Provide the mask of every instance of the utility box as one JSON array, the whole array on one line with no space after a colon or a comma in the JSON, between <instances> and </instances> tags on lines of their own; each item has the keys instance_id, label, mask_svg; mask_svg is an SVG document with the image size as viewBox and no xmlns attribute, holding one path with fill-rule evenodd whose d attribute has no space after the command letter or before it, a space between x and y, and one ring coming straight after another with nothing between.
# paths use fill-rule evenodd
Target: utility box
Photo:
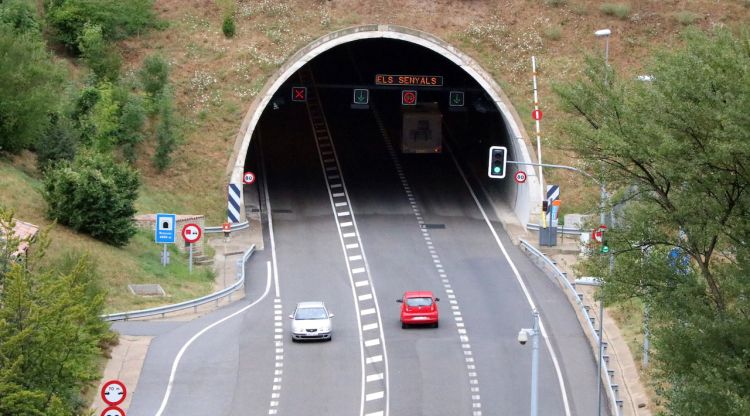
<instances>
[{"instance_id":1,"label":"utility box","mask_svg":"<svg viewBox=\"0 0 750 416\"><path fill-rule=\"evenodd\" d=\"M539 246L557 246L557 227L547 227L545 228L540 228L540 241Z\"/></svg>"},{"instance_id":2,"label":"utility box","mask_svg":"<svg viewBox=\"0 0 750 416\"><path fill-rule=\"evenodd\" d=\"M442 117L438 103L432 103L424 103L412 106L405 106L402 110L402 126L401 149L402 153L442 153Z\"/></svg>"}]
</instances>

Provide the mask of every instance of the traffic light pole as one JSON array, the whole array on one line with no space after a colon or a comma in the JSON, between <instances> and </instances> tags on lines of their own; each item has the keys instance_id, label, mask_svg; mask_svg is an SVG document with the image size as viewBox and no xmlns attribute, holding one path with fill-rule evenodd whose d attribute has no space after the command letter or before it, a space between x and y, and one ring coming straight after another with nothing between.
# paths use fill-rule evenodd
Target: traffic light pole
<instances>
[{"instance_id":1,"label":"traffic light pole","mask_svg":"<svg viewBox=\"0 0 750 416\"><path fill-rule=\"evenodd\" d=\"M605 225L606 219L606 207L609 203L608 194L605 188L603 181L598 180L590 174L573 166L514 161L508 160L507 163L512 163L520 165L525 165L563 169L577 172L591 179L600 186L600 223ZM603 329L604 307L604 300L600 297L599 313L598 350L598 370L599 378L597 381L597 389L598 403L597 414L601 415L601 397L603 357ZM609 250L609 272L612 273L614 268L614 258L612 252ZM612 223L614 223L614 216L612 212L610 215Z\"/></svg>"}]
</instances>

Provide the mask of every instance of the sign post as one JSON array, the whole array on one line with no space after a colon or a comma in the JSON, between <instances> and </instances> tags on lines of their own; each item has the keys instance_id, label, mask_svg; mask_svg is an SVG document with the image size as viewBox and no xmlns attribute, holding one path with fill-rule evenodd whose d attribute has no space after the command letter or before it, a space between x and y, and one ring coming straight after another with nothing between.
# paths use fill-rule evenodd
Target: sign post
<instances>
[{"instance_id":1,"label":"sign post","mask_svg":"<svg viewBox=\"0 0 750 416\"><path fill-rule=\"evenodd\" d=\"M169 253L167 250L167 244L173 244L175 241L175 234L176 214L165 214L161 213L156 215L155 240L156 244L163 244L163 249L161 261L162 265L165 266L169 263Z\"/></svg>"},{"instance_id":2,"label":"sign post","mask_svg":"<svg viewBox=\"0 0 750 416\"><path fill-rule=\"evenodd\" d=\"M182 230L182 235L184 240L189 246L189 273L192 273L193 253L193 244L200 240L202 233L202 231L199 225L191 223L184 226Z\"/></svg>"}]
</instances>

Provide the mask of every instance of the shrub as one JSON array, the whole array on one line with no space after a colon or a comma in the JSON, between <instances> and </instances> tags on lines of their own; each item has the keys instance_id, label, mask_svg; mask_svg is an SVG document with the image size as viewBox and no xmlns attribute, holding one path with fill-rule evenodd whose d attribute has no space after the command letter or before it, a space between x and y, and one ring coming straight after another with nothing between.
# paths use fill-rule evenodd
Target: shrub
<instances>
[{"instance_id":1,"label":"shrub","mask_svg":"<svg viewBox=\"0 0 750 416\"><path fill-rule=\"evenodd\" d=\"M692 12L683 10L684 11L677 12L673 14L674 19L681 24L685 26L691 25L701 18L700 15Z\"/></svg>"},{"instance_id":2,"label":"shrub","mask_svg":"<svg viewBox=\"0 0 750 416\"><path fill-rule=\"evenodd\" d=\"M119 77L122 61L117 51L103 39L101 26L86 23L79 39L78 46L84 61L96 76L97 80L104 81L116 81Z\"/></svg>"},{"instance_id":3,"label":"shrub","mask_svg":"<svg viewBox=\"0 0 750 416\"><path fill-rule=\"evenodd\" d=\"M74 129L69 119L61 114L53 114L51 117L51 123L45 134L40 137L35 147L38 168L43 174L58 162L71 161L75 158L77 141Z\"/></svg>"},{"instance_id":4,"label":"shrub","mask_svg":"<svg viewBox=\"0 0 750 416\"><path fill-rule=\"evenodd\" d=\"M156 20L153 6L154 0L45 0L46 19L49 25L54 29L57 40L73 51L78 52L78 42L86 23L101 26L103 38L107 41L119 40L156 26Z\"/></svg>"},{"instance_id":5,"label":"shrub","mask_svg":"<svg viewBox=\"0 0 750 416\"><path fill-rule=\"evenodd\" d=\"M138 73L138 77L145 92L152 98L153 98L161 94L168 81L169 73L169 65L161 55L155 54L145 58L142 66Z\"/></svg>"},{"instance_id":6,"label":"shrub","mask_svg":"<svg viewBox=\"0 0 750 416\"><path fill-rule=\"evenodd\" d=\"M620 3L605 3L600 6L600 11L606 15L611 16L615 16L621 19L625 19L630 15L631 9L628 4Z\"/></svg>"},{"instance_id":7,"label":"shrub","mask_svg":"<svg viewBox=\"0 0 750 416\"><path fill-rule=\"evenodd\" d=\"M567 0L545 0L544 3L549 6L556 7L561 7L566 5L567 4Z\"/></svg>"},{"instance_id":8,"label":"shrub","mask_svg":"<svg viewBox=\"0 0 750 416\"><path fill-rule=\"evenodd\" d=\"M51 57L38 33L19 33L9 25L0 23L0 151L13 152L33 148L35 143L45 132L49 123L48 114L56 112L61 101L59 92L64 88L63 72Z\"/></svg>"},{"instance_id":9,"label":"shrub","mask_svg":"<svg viewBox=\"0 0 750 416\"><path fill-rule=\"evenodd\" d=\"M86 233L99 240L115 246L124 246L136 232L131 218L136 212L134 205L140 180L137 171L125 165L116 163L111 156L88 151L79 153L72 163L63 163L46 173L44 181L44 198L47 203L47 214L49 218L80 232Z\"/></svg>"},{"instance_id":10,"label":"shrub","mask_svg":"<svg viewBox=\"0 0 750 416\"><path fill-rule=\"evenodd\" d=\"M557 26L552 26L545 28L543 33L545 38L552 40L559 40L561 37L561 31L562 31L561 27L556 25Z\"/></svg>"},{"instance_id":11,"label":"shrub","mask_svg":"<svg viewBox=\"0 0 750 416\"><path fill-rule=\"evenodd\" d=\"M236 31L235 22L233 16L230 15L225 17L222 25L222 31L225 36L225 37L230 38L234 36Z\"/></svg>"},{"instance_id":12,"label":"shrub","mask_svg":"<svg viewBox=\"0 0 750 416\"><path fill-rule=\"evenodd\" d=\"M143 139L142 131L145 121L145 110L140 97L133 95L129 95L122 109L122 114L120 117L120 123L118 134L119 142L122 147L123 153L127 161L133 163L136 159L136 147Z\"/></svg>"},{"instance_id":13,"label":"shrub","mask_svg":"<svg viewBox=\"0 0 750 416\"><path fill-rule=\"evenodd\" d=\"M171 163L171 154L174 150L178 141L178 134L175 127L173 109L173 98L171 90L167 88L161 96L158 104L159 112L159 122L156 130L157 138L157 145L154 157L154 164L159 171L164 171Z\"/></svg>"},{"instance_id":14,"label":"shrub","mask_svg":"<svg viewBox=\"0 0 750 416\"><path fill-rule=\"evenodd\" d=\"M41 34L41 25L37 18L36 10L30 2L18 0L9 0L11 1L0 2L0 24L4 24L10 26L18 33L30 33Z\"/></svg>"}]
</instances>

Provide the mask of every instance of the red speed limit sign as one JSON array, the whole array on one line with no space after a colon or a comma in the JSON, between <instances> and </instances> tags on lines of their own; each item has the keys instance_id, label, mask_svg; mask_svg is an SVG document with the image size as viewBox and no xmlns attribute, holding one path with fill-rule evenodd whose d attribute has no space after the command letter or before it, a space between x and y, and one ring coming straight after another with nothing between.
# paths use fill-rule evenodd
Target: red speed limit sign
<instances>
[{"instance_id":1,"label":"red speed limit sign","mask_svg":"<svg viewBox=\"0 0 750 416\"><path fill-rule=\"evenodd\" d=\"M254 173L247 171L249 172L245 172L243 176L243 183L246 184L252 184L254 183L256 178Z\"/></svg>"},{"instance_id":2,"label":"red speed limit sign","mask_svg":"<svg viewBox=\"0 0 750 416\"><path fill-rule=\"evenodd\" d=\"M517 183L521 184L525 182L527 178L527 174L523 171L520 170L515 173L514 178Z\"/></svg>"},{"instance_id":3,"label":"red speed limit sign","mask_svg":"<svg viewBox=\"0 0 750 416\"><path fill-rule=\"evenodd\" d=\"M103 386L101 390L101 397L106 404L110 406L116 406L124 401L127 393L125 385L121 381L117 380L111 380L106 382Z\"/></svg>"}]
</instances>

